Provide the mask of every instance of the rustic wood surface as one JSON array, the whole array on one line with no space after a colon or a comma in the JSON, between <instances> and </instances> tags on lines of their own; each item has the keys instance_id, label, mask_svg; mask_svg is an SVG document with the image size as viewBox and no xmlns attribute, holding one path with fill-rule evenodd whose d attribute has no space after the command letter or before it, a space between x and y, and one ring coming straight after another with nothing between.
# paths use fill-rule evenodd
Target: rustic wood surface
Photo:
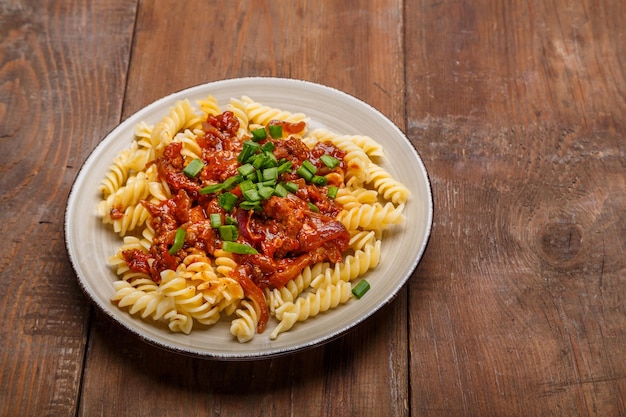
<instances>
[{"instance_id":1,"label":"rustic wood surface","mask_svg":"<svg viewBox=\"0 0 626 417\"><path fill-rule=\"evenodd\" d=\"M0 0L0 171L1 175L0 246L0 416L208 416L626 416L626 12L623 0L488 1L381 0L369 1L240 1L114 0L74 1ZM247 362L219 362L186 357L150 347L107 320L81 292L65 250L63 217L68 193L81 164L106 133L138 109L166 94L207 81L255 75L305 79L341 89L375 106L403 129L422 156L432 180L435 214L431 240L420 265L396 300L346 336L321 347L281 358Z\"/></svg>"}]
</instances>

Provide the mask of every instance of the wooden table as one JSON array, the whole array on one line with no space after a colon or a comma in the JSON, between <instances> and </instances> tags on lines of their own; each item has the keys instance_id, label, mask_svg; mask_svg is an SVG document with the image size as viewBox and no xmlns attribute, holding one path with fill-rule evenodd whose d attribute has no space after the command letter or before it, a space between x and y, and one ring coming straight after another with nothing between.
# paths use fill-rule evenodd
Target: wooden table
<instances>
[{"instance_id":1,"label":"wooden table","mask_svg":"<svg viewBox=\"0 0 626 417\"><path fill-rule=\"evenodd\" d=\"M122 0L66 1L0 0L0 168L1 176L0 409L1 416L147 415L190 416L625 416L626 410L626 2L621 0L439 1L235 1ZM309 80L341 89L375 106L403 129L422 157L432 180L435 214L431 240L421 263L395 301L344 337L315 349L276 359L242 362L220 362L187 357L156 349L110 323L82 293L65 251L63 218L68 192L81 165L106 133L137 110L164 95L204 82L244 76L277 76Z\"/></svg>"}]
</instances>

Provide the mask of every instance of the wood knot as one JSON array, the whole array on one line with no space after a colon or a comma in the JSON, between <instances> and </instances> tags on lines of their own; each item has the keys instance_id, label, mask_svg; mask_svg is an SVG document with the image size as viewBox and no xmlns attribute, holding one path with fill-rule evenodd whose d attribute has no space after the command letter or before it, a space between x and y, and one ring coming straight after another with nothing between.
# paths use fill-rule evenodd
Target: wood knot
<instances>
[{"instance_id":1,"label":"wood knot","mask_svg":"<svg viewBox=\"0 0 626 417\"><path fill-rule=\"evenodd\" d=\"M556 222L547 224L540 240L541 250L549 261L557 263L570 261L576 257L581 252L583 234L582 229L578 224L569 222Z\"/></svg>"}]
</instances>

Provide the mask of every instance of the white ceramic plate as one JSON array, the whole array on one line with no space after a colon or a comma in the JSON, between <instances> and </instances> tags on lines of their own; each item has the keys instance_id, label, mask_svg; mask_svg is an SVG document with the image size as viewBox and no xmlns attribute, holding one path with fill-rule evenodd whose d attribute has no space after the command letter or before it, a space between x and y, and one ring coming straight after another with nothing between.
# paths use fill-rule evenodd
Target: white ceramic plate
<instances>
[{"instance_id":1,"label":"white ceramic plate","mask_svg":"<svg viewBox=\"0 0 626 417\"><path fill-rule=\"evenodd\" d=\"M181 353L225 360L246 360L281 355L312 347L336 338L363 321L392 300L414 271L425 249L430 233L433 210L430 185L426 170L417 152L402 132L385 116L369 105L336 89L304 81L274 78L243 78L214 82L187 89L165 97L149 105L127 119L105 137L86 160L73 185L66 208L65 229L67 250L80 284L85 292L98 307L115 321L144 340L157 346ZM141 121L154 125L165 116L176 101L185 98L193 102L213 94L223 107L230 98L246 95L263 104L292 112L304 112L310 117L309 129L323 127L337 133L369 135L383 145L385 154L383 166L410 189L412 195L405 208L406 222L383 240L381 261L377 268L365 275L372 288L360 301L354 298L346 304L301 323L271 341L270 334L276 323L272 318L264 333L256 335L252 341L241 345L229 332L230 320L224 320L208 329L194 329L191 334L173 333L163 327L133 317L109 302L113 291L112 282L118 278L107 264L107 260L121 244L120 238L102 224L96 213L96 207L101 197L98 191L98 186L118 152L128 147L132 140L135 125Z\"/></svg>"}]
</instances>

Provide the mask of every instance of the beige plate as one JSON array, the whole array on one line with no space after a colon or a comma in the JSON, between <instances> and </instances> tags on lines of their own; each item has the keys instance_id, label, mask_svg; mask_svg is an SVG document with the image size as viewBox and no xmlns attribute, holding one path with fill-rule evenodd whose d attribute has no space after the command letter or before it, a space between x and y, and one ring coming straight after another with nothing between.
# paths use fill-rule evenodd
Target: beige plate
<instances>
[{"instance_id":1,"label":"beige plate","mask_svg":"<svg viewBox=\"0 0 626 417\"><path fill-rule=\"evenodd\" d=\"M219 81L190 88L165 97L149 105L127 119L106 136L84 163L73 185L67 204L65 222L66 246L81 287L92 301L112 319L144 340L157 346L184 354L224 360L247 360L282 355L319 345L339 336L363 321L392 300L411 275L423 254L430 234L433 212L430 183L421 158L406 137L388 118L366 103L335 89L304 81L274 78L244 78ZM212 94L223 107L231 97L248 96L262 104L293 112L301 112L310 117L309 129L326 128L336 133L369 135L383 145L386 159L381 165L411 189L411 197L405 208L406 221L402 227L393 229L383 240L381 262L376 269L366 274L372 288L361 300L353 299L344 305L294 326L290 331L280 334L276 340L270 340L269 336L276 323L272 318L266 331L245 344L238 343L229 332L230 320L224 320L208 329L194 330L188 335L170 332L165 328L133 317L109 302L113 291L112 282L118 278L107 264L107 260L121 244L119 237L102 225L95 210L100 198L98 186L117 154L131 144L135 125L142 120L153 125L164 117L177 100L188 99L193 103Z\"/></svg>"}]
</instances>

